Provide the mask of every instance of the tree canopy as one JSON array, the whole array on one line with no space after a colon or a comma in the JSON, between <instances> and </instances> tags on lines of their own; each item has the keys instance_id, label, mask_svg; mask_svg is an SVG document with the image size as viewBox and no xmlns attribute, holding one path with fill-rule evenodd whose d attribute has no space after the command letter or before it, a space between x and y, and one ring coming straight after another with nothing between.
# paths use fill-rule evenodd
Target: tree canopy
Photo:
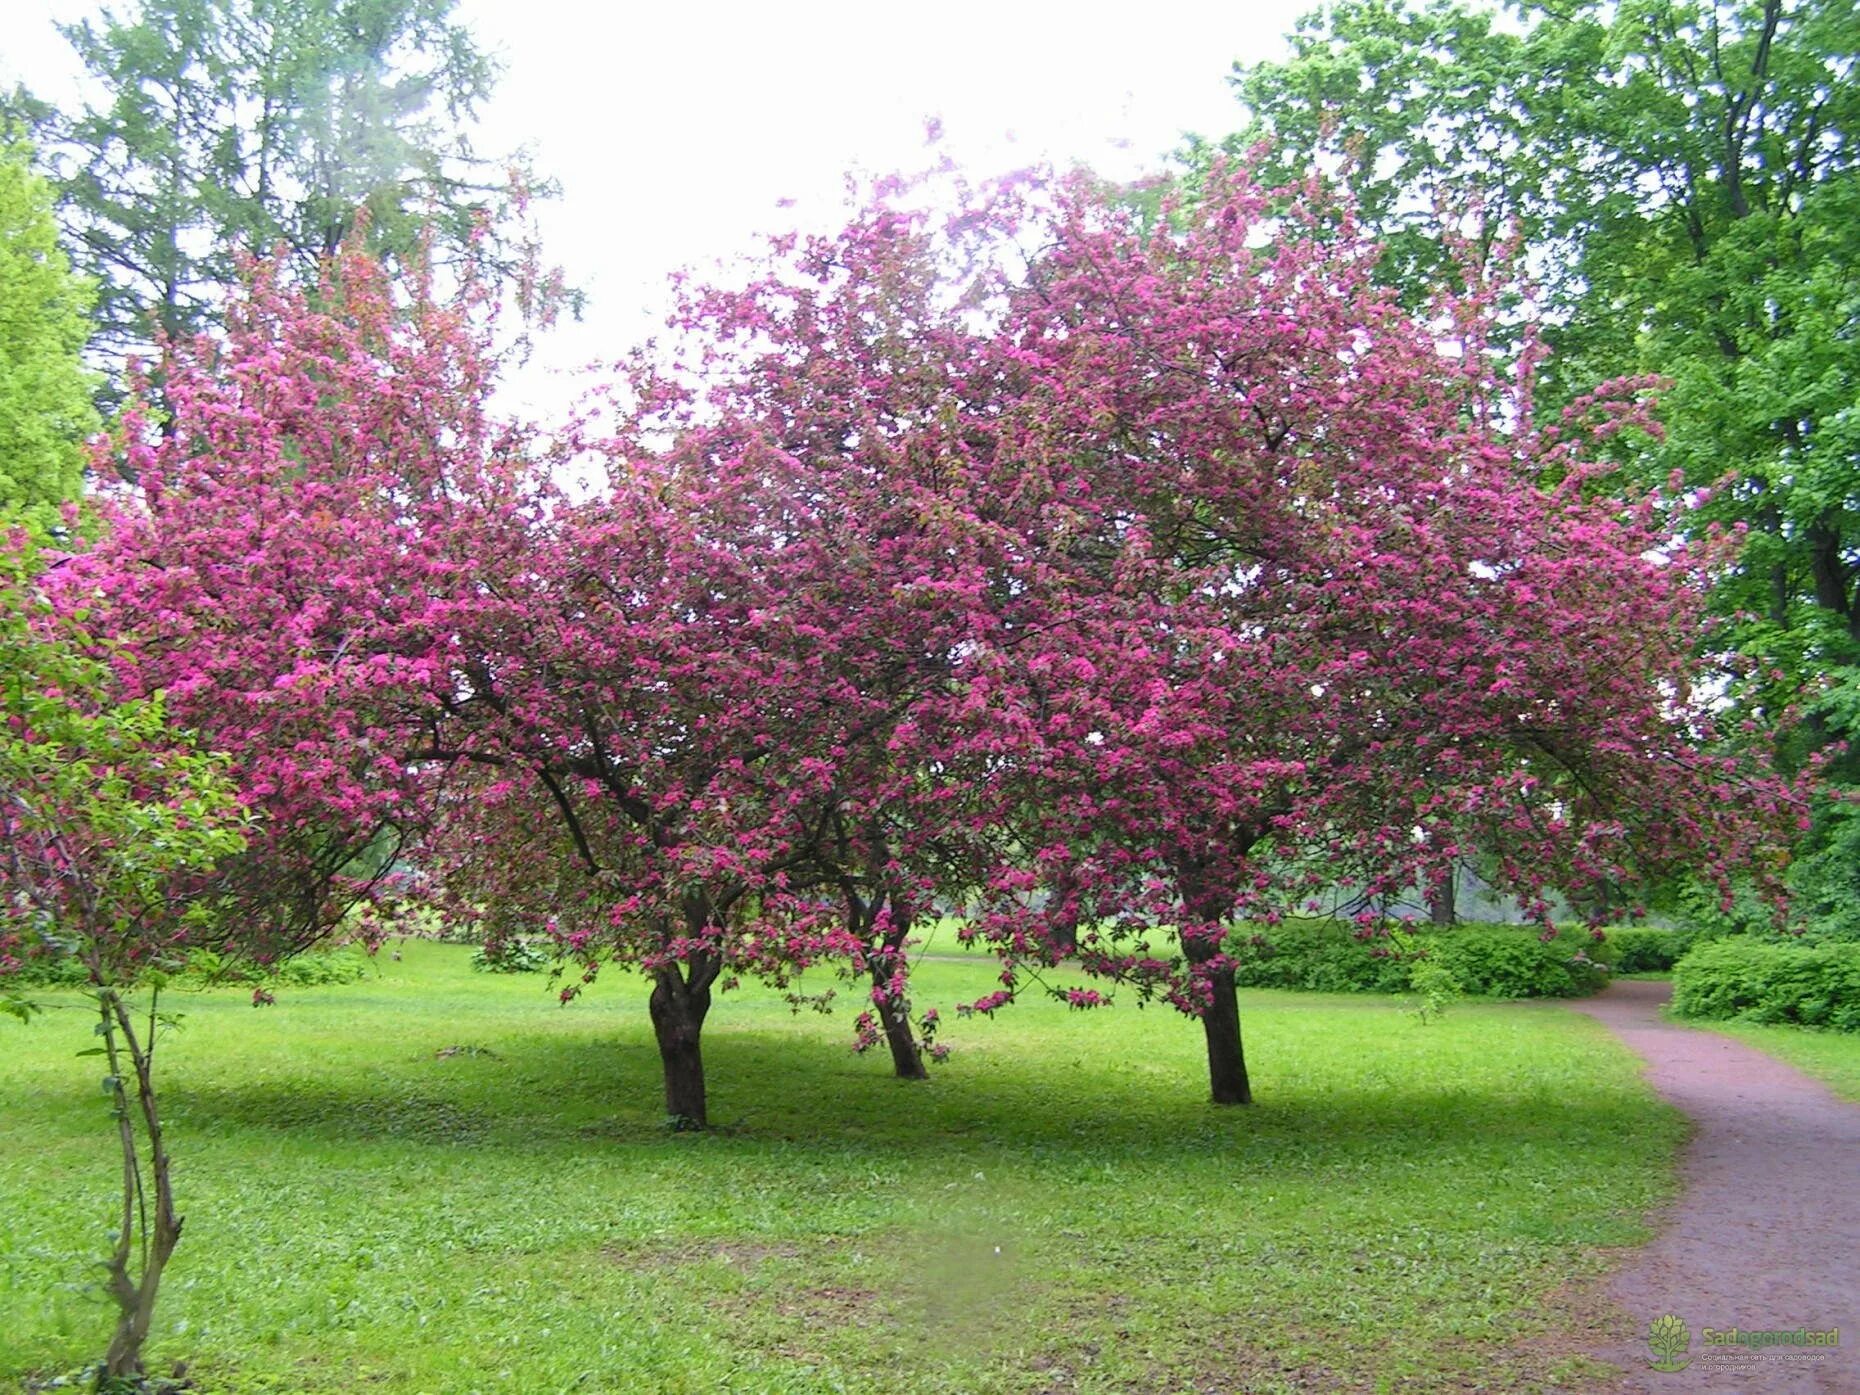
<instances>
[{"instance_id":1,"label":"tree canopy","mask_svg":"<svg viewBox=\"0 0 1860 1395\"><path fill-rule=\"evenodd\" d=\"M1744 530L1748 541L1716 586L1717 644L1736 660L1744 703L1784 740L1791 757L1852 735L1860 645L1860 435L1851 386L1860 372L1860 144L1860 89L1854 81L1860 14L1842 0L1729 0L1521 7L1514 17L1450 1L1345 0L1301 22L1288 61L1239 66L1233 81L1248 118L1233 144L1271 141L1273 168L1303 172L1315 161L1350 187L1365 225L1390 245L1379 274L1410 299L1453 271L1465 238L1492 254L1520 236L1552 356L1542 368L1545 401L1567 403L1593 383L1621 374L1660 374L1662 432L1625 452L1647 484L1674 475L1690 492L1697 519ZM1853 856L1841 801L1824 816L1800 885L1825 915L1851 900ZM1798 704L1808 717L1791 735L1772 720Z\"/></svg>"},{"instance_id":2,"label":"tree canopy","mask_svg":"<svg viewBox=\"0 0 1860 1395\"><path fill-rule=\"evenodd\" d=\"M314 295L267 272L235 310L223 345L177 350L167 368L168 430L131 432L140 497L66 580L138 656L123 677L226 752L245 796L268 809L257 865L293 866L317 899L360 893L353 860L384 833L413 842L456 914L500 933L543 926L590 976L612 961L647 971L672 1117L706 1119L699 1037L714 991L746 973L777 981L824 959L864 975L901 1071L918 1059L898 952L915 916L956 905L1007 961L991 1012L1070 949L1103 986L1059 989L1082 1007L1118 988L1162 995L1206 1024L1215 1098L1246 1100L1227 927L1235 917L1280 915L1341 880L1373 906L1432 876L1462 841L1492 850L1503 882L1544 915L1550 887L1625 910L1635 883L1698 856L1764 877L1793 796L1755 761L1708 752L1713 717L1693 652L1714 537L1611 473L1600 448L1638 409L1613 392L1544 418L1484 350L1490 299L1449 296L1420 318L1374 284L1375 249L1321 212L1261 249L1257 232L1283 195L1230 170L1156 224L1080 182L998 189L952 216L885 192L835 237L779 241L746 287L692 291L664 358L638 360L616 410L546 438L487 413L494 360L474 305L396 295L379 263L352 247Z\"/></svg>"},{"instance_id":3,"label":"tree canopy","mask_svg":"<svg viewBox=\"0 0 1860 1395\"><path fill-rule=\"evenodd\" d=\"M483 155L472 145L471 123L495 81L496 67L455 16L452 0L134 0L130 7L61 27L87 70L110 94L106 101L67 113L19 92L11 105L29 118L43 150L81 266L100 287L96 316L99 350L112 368L161 337L185 336L216 322L240 252L262 256L286 246L309 284L316 285L318 260L331 255L360 226L375 253L392 261L470 256L513 279L526 306L561 297L561 284L544 271L521 211L528 198L549 193L520 154Z\"/></svg>"},{"instance_id":4,"label":"tree canopy","mask_svg":"<svg viewBox=\"0 0 1860 1395\"><path fill-rule=\"evenodd\" d=\"M59 242L48 186L32 169L32 149L24 140L0 134L0 527L23 525L42 537L60 526L61 507L80 496L86 438L98 425L90 400L90 382L79 358L89 335L89 288L73 274Z\"/></svg>"}]
</instances>

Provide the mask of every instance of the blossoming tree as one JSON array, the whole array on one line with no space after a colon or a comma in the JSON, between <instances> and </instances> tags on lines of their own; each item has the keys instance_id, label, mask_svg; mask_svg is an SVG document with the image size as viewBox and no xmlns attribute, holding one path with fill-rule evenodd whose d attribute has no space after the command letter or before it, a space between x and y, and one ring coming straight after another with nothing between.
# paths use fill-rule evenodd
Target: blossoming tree
<instances>
[{"instance_id":1,"label":"blossoming tree","mask_svg":"<svg viewBox=\"0 0 1860 1395\"><path fill-rule=\"evenodd\" d=\"M128 465L139 491L101 547L71 566L65 594L105 615L138 657L123 677L230 755L232 778L268 814L246 861L263 923L287 949L373 887L381 843L414 842L452 910L496 934L545 925L589 977L610 963L643 971L673 1120L707 1122L701 1036L715 990L833 960L872 983L867 1039L885 1037L900 1075L921 1074L924 1019L910 1020L904 949L928 912L957 904L1008 963L985 1012L1013 998L1025 969L1074 953L1088 974L1162 995L1204 1023L1214 1099L1245 1102L1231 927L1347 881L1372 902L1428 880L1464 845L1496 858L1501 880L1540 912L1552 888L1612 907L1634 882L1681 861L1761 867L1790 792L1712 750L1698 585L1717 543L1679 535L1650 500L1612 497L1592 443L1637 410L1605 392L1558 424L1531 415L1528 374L1506 381L1483 348L1488 302L1476 293L1418 319L1372 286L1373 253L1341 215L1226 174L1152 218L1076 182L1013 185L941 214L886 189L837 236L780 241L747 286L688 295L667 356L628 371L613 419L583 416L550 437L490 418L494 372L480 304L392 286L366 257L346 255L316 305L260 272L223 343L175 346L167 431L133 439Z\"/></svg>"},{"instance_id":2,"label":"blossoming tree","mask_svg":"<svg viewBox=\"0 0 1860 1395\"><path fill-rule=\"evenodd\" d=\"M1762 769L1715 751L1701 585L1726 540L1682 535L1685 513L1612 493L1597 441L1643 418L1629 383L1609 386L1554 423L1531 412L1532 350L1509 379L1487 349L1492 297L1478 290L1417 317L1370 280L1377 250L1311 190L1262 190L1242 171L1215 172L1194 201L1166 205L1157 218L1077 192L1062 198L1008 330L1029 382L1017 405L1048 457L1067 462L1066 557L1082 606L1063 644L1028 655L1020 697L1038 719L1012 761L1026 788L1028 857L1001 879L977 931L1016 955L1051 961L1057 902L1087 970L1160 993L1204 1022L1214 1100L1250 1100L1234 994L1235 919L1280 916L1324 888L1349 887L1372 908L1436 879L1463 847L1494 858L1498 882L1546 922L1553 888L1605 914L1627 914L1634 885L1680 867L1773 869L1777 835L1800 808L1793 792Z\"/></svg>"}]
</instances>

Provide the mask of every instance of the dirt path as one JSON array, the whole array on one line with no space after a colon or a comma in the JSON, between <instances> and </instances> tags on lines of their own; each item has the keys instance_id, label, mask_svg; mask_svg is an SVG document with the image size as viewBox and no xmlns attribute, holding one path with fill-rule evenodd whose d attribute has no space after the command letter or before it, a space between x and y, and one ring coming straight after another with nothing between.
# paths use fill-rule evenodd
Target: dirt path
<instances>
[{"instance_id":1,"label":"dirt path","mask_svg":"<svg viewBox=\"0 0 1860 1395\"><path fill-rule=\"evenodd\" d=\"M1682 1160L1684 1192L1655 1237L1611 1282L1612 1294L1636 1325L1637 1341L1599 1354L1630 1372L1619 1391L1650 1395L1713 1392L1735 1395L1860 1395L1860 1108L1774 1058L1730 1038L1668 1022L1659 1015L1671 985L1648 981L1621 981L1596 998L1570 1005L1604 1023L1647 1061L1646 1077L1659 1093L1691 1117L1695 1131ZM1839 1347L1707 1345L1705 1329L1839 1331ZM1688 1365L1678 1373L1652 1370L1645 1334L1650 1321L1670 1313L1689 1328Z\"/></svg>"}]
</instances>

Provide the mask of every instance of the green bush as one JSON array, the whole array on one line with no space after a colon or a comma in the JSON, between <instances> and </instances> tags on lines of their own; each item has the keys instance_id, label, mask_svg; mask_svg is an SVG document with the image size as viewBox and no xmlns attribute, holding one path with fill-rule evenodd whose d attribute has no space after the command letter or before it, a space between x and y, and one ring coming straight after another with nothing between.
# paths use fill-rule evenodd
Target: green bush
<instances>
[{"instance_id":1,"label":"green bush","mask_svg":"<svg viewBox=\"0 0 1860 1395\"><path fill-rule=\"evenodd\" d=\"M1860 1032L1860 943L1836 942L1803 945L1736 935L1701 944L1679 961L1674 970L1674 1010L1683 1018L1708 1019L1740 1018L1754 1022L1816 1026L1844 1032Z\"/></svg>"},{"instance_id":2,"label":"green bush","mask_svg":"<svg viewBox=\"0 0 1860 1395\"><path fill-rule=\"evenodd\" d=\"M1715 922L1671 929L1642 926L1610 927L1606 932L1608 942L1613 948L1615 971L1622 973L1668 972L1696 946L1736 933Z\"/></svg>"},{"instance_id":3,"label":"green bush","mask_svg":"<svg viewBox=\"0 0 1860 1395\"><path fill-rule=\"evenodd\" d=\"M198 984L266 984L299 987L332 985L354 982L366 976L370 968L369 956L365 950L353 945L326 949L312 949L266 965L242 961L222 961L217 955L203 951L191 956L184 974L184 980Z\"/></svg>"},{"instance_id":4,"label":"green bush","mask_svg":"<svg viewBox=\"0 0 1860 1395\"><path fill-rule=\"evenodd\" d=\"M5 982L11 985L26 987L80 987L89 981L88 973L78 959L68 953L49 956L29 958L5 976Z\"/></svg>"},{"instance_id":5,"label":"green bush","mask_svg":"<svg viewBox=\"0 0 1860 1395\"><path fill-rule=\"evenodd\" d=\"M1695 937L1687 932L1638 926L1609 928L1606 933L1614 953L1614 966L1618 973L1668 972L1690 947Z\"/></svg>"},{"instance_id":6,"label":"green bush","mask_svg":"<svg viewBox=\"0 0 1860 1395\"><path fill-rule=\"evenodd\" d=\"M207 950L192 954L179 979L179 985L199 987L220 984L268 984L298 987L349 983L363 978L369 971L368 955L359 948L348 946L327 950L311 950L269 965L224 960ZM33 987L81 987L89 982L89 975L79 960L67 953L29 960L7 978L14 984Z\"/></svg>"},{"instance_id":7,"label":"green bush","mask_svg":"<svg viewBox=\"0 0 1860 1395\"><path fill-rule=\"evenodd\" d=\"M1577 997L1595 993L1607 984L1609 970L1607 949L1581 930L1565 928L1552 940L1546 941L1535 927L1463 926L1427 937L1428 953L1453 972L1469 993L1501 998Z\"/></svg>"},{"instance_id":8,"label":"green bush","mask_svg":"<svg viewBox=\"0 0 1860 1395\"><path fill-rule=\"evenodd\" d=\"M1237 980L1242 986L1280 988L1306 991L1399 993L1409 990L1408 964L1390 952L1389 942L1359 940L1349 922L1298 919L1267 927L1249 927L1237 937L1234 949L1238 962Z\"/></svg>"},{"instance_id":9,"label":"green bush","mask_svg":"<svg viewBox=\"0 0 1860 1395\"><path fill-rule=\"evenodd\" d=\"M293 986L319 986L354 982L366 977L370 970L370 958L366 951L356 947L344 947L335 950L317 951L296 955L274 966L256 978Z\"/></svg>"},{"instance_id":10,"label":"green bush","mask_svg":"<svg viewBox=\"0 0 1860 1395\"><path fill-rule=\"evenodd\" d=\"M528 973L545 971L551 967L554 959L545 944L532 938L519 936L483 944L473 954L470 961L472 968L479 971L505 973Z\"/></svg>"},{"instance_id":11,"label":"green bush","mask_svg":"<svg viewBox=\"0 0 1860 1395\"><path fill-rule=\"evenodd\" d=\"M1394 938L1359 939L1351 923L1331 920L1289 920L1275 927L1251 927L1234 938L1233 949L1239 961L1237 977L1242 986L1283 988L1307 991L1399 993L1419 991L1413 977L1414 966L1424 958L1441 970L1439 982L1456 981L1466 994L1505 998L1582 996L1597 991L1606 983L1612 947L1596 943L1584 929L1566 928L1547 943L1536 926L1469 924L1439 929L1427 926L1405 928Z\"/></svg>"}]
</instances>

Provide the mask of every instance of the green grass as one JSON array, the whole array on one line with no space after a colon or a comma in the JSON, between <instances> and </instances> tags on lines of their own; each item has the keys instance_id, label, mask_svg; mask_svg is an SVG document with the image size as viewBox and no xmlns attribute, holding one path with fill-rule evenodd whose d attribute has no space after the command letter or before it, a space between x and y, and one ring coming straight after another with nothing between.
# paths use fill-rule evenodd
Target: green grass
<instances>
[{"instance_id":1,"label":"green grass","mask_svg":"<svg viewBox=\"0 0 1860 1395\"><path fill-rule=\"evenodd\" d=\"M186 1231L164 1287L152 1351L158 1369L187 1358L200 1392L594 1392L1528 1390L1584 1386L1560 1295L1583 1292L1604 1248L1643 1239L1639 1216L1667 1195L1680 1122L1641 1085L1631 1058L1591 1022L1555 1008L1467 1005L1424 1027L1389 998L1243 994L1258 1107L1220 1111L1207 1104L1198 1028L1164 1009L1072 1013L1042 1000L946 1027L957 1054L927 1085L895 1082L882 1058L848 1053L849 1014L795 1016L777 994L751 989L719 999L705 1037L714 1133L668 1134L640 984L616 974L564 1009L542 977L471 974L465 948L417 943L359 984L290 990L262 1011L236 991L193 994L161 1064ZM93 1290L114 1188L110 1133L84 1016L73 1008L0 1031L0 1382L72 1370L100 1350L108 1316ZM992 976L980 963L921 964L918 1000L946 1004L985 992Z\"/></svg>"},{"instance_id":2,"label":"green grass","mask_svg":"<svg viewBox=\"0 0 1860 1395\"><path fill-rule=\"evenodd\" d=\"M1823 1031L1792 1025L1765 1025L1730 1021L1726 1022L1695 1022L1687 1024L1725 1033L1767 1052L1824 1081L1837 1093L1849 1099L1860 1100L1860 1035Z\"/></svg>"}]
</instances>

